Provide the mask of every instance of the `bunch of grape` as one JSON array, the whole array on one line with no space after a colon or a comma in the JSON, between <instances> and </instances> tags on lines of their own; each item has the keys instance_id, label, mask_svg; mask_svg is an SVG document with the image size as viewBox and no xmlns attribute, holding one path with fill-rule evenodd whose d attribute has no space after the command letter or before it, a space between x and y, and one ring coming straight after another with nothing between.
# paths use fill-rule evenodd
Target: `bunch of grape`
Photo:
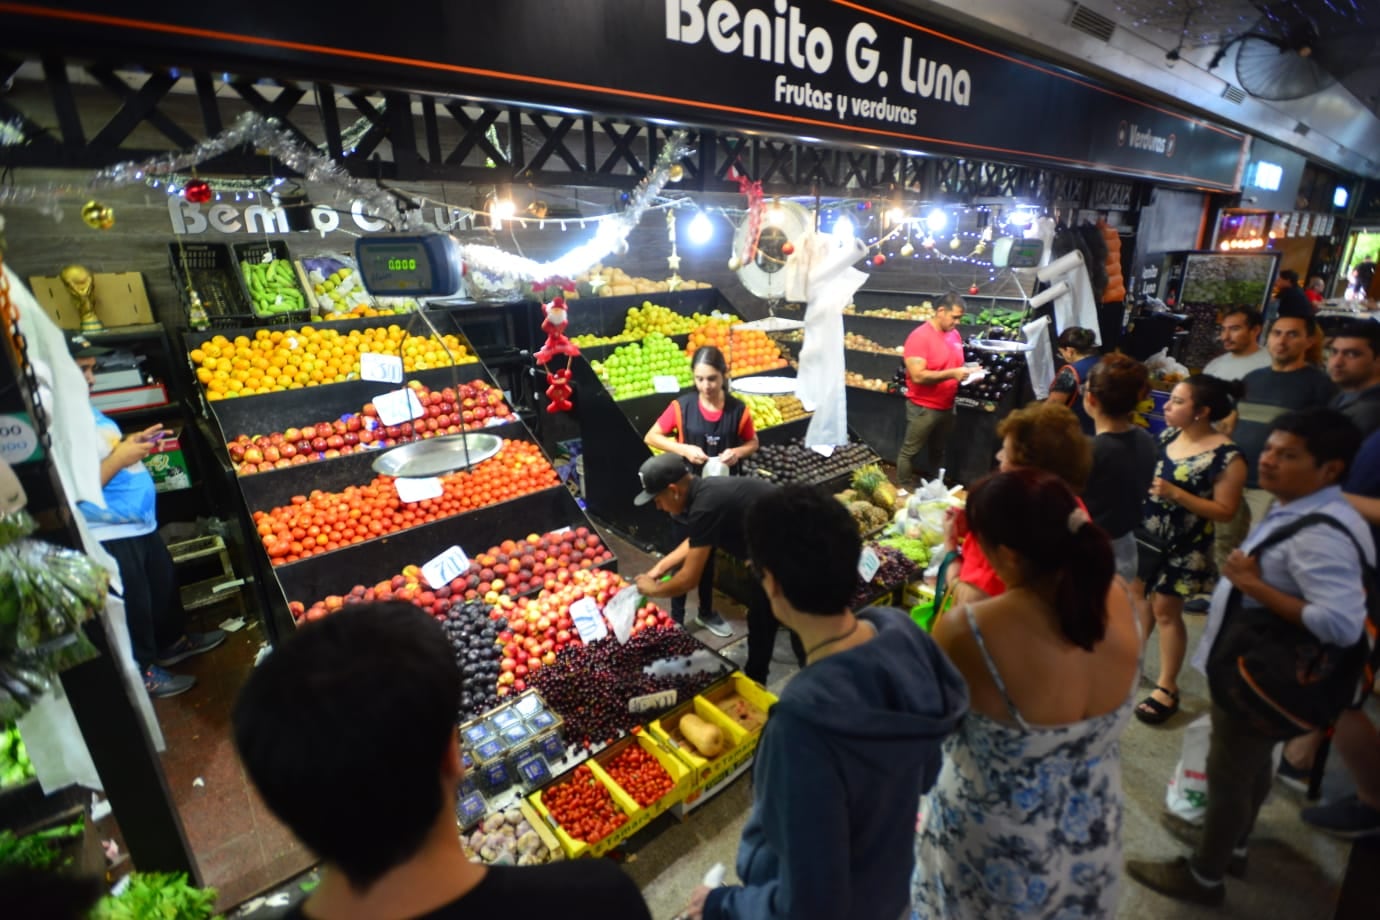
<instances>
[{"instance_id":1,"label":"bunch of grape","mask_svg":"<svg viewBox=\"0 0 1380 920\"><path fill-rule=\"evenodd\" d=\"M453 604L442 621L443 629L455 652L455 659L463 674L462 693L458 703L462 717L482 713L497 706L496 683L500 668L500 647L497 635L507 627L506 619L490 619L490 606L478 599Z\"/></svg>"},{"instance_id":2,"label":"bunch of grape","mask_svg":"<svg viewBox=\"0 0 1380 920\"><path fill-rule=\"evenodd\" d=\"M643 668L659 659L684 657L705 648L696 639L681 630L654 630L633 635L626 644L620 644L612 636L588 645L567 647L557 654L556 664L543 667L530 678L529 684L539 690L549 706L563 717L569 743L586 745L612 741L624 733L656 716L656 712L630 713L627 705L631 698L674 688L681 703L712 684L721 675L705 673L654 677L644 672Z\"/></svg>"}]
</instances>

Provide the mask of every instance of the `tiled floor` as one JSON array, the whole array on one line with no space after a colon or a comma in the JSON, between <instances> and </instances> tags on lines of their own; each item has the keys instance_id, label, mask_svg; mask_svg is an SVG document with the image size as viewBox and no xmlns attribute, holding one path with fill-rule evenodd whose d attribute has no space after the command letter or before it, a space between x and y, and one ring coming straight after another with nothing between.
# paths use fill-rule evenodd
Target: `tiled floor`
<instances>
[{"instance_id":1,"label":"tiled floor","mask_svg":"<svg viewBox=\"0 0 1380 920\"><path fill-rule=\"evenodd\" d=\"M183 696L154 702L167 744L162 765L205 885L218 888L221 910L302 871L316 860L270 815L245 775L234 750L229 719L236 694L251 669L263 635L258 628L250 627L230 635L223 647L177 666L174 670L196 676L199 684ZM224 608L210 613L204 626L212 626L226 614Z\"/></svg>"}]
</instances>

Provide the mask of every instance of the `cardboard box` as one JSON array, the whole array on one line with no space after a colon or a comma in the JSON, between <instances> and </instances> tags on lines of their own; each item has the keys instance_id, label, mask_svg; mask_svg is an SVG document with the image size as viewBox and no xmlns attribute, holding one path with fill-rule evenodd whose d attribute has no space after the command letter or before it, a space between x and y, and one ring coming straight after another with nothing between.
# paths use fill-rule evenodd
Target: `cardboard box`
<instances>
[{"instance_id":1,"label":"cardboard box","mask_svg":"<svg viewBox=\"0 0 1380 920\"><path fill-rule=\"evenodd\" d=\"M142 461L154 479L156 492L167 492L190 488L192 483L184 452L180 444L180 431L170 430L169 435L158 442L151 453Z\"/></svg>"},{"instance_id":2,"label":"cardboard box","mask_svg":"<svg viewBox=\"0 0 1380 920\"><path fill-rule=\"evenodd\" d=\"M96 315L106 327L114 327L150 324L155 322L142 275L137 272L93 273ZM80 315L69 293L58 277L32 276L28 280L33 294L48 315L62 328L68 330L80 330Z\"/></svg>"}]
</instances>

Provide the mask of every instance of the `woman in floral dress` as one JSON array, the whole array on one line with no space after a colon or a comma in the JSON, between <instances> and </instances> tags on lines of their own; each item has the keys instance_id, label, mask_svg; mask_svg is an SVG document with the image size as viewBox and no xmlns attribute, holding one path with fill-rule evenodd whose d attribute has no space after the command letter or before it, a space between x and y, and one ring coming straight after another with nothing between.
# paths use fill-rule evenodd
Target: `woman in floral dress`
<instances>
[{"instance_id":1,"label":"woman in floral dress","mask_svg":"<svg viewBox=\"0 0 1380 920\"><path fill-rule=\"evenodd\" d=\"M1212 424L1231 415L1242 384L1199 374L1175 386L1163 411L1167 427L1160 440L1160 458L1145 509L1145 529L1160 542L1163 552L1148 586L1150 602L1140 608L1145 633L1159 627L1160 666L1154 689L1136 708L1136 717L1148 724L1162 724L1179 710L1178 678L1185 658L1187 638L1183 617L1184 603L1189 596L1213 591L1218 576L1213 559L1215 524L1231 521L1242 499L1248 464L1234 443ZM1136 597L1143 597L1145 592L1137 586Z\"/></svg>"},{"instance_id":2,"label":"woman in floral dress","mask_svg":"<svg viewBox=\"0 0 1380 920\"><path fill-rule=\"evenodd\" d=\"M1008 588L1001 596L952 610L936 625L934 637L970 685L971 712L944 744L945 763L935 786L922 801L912 900L916 918L1030 918L1064 919L1114 916L1120 891L1122 808L1119 738L1131 715L1140 656L1139 628L1126 584L1114 575L1114 559L1109 537L1092 523L1063 482L1036 469L1021 469L988 477L974 488L968 502L968 524Z\"/></svg>"}]
</instances>

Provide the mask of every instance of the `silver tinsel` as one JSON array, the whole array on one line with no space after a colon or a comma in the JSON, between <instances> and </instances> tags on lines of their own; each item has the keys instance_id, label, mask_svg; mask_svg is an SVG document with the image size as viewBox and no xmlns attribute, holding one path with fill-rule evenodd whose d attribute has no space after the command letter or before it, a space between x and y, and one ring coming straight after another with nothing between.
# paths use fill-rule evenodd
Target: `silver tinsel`
<instances>
[{"instance_id":1,"label":"silver tinsel","mask_svg":"<svg viewBox=\"0 0 1380 920\"><path fill-rule=\"evenodd\" d=\"M387 190L348 175L337 163L314 148L302 142L280 126L276 119L267 119L256 113L244 113L225 131L183 152L166 154L143 161L117 164L98 171L87 185L93 191L145 183L149 178L170 177L240 147L248 145L262 151L309 182L328 184L362 201L373 214L401 229L405 222L395 197Z\"/></svg>"},{"instance_id":2,"label":"silver tinsel","mask_svg":"<svg viewBox=\"0 0 1380 920\"><path fill-rule=\"evenodd\" d=\"M460 248L469 273L486 289L511 290L530 283L558 278L570 280L626 246L627 237L654 203L669 179L671 167L693 151L686 130L677 130L671 134L651 170L630 194L626 209L620 214L602 219L592 238L559 258L548 262L538 262L489 246L462 243Z\"/></svg>"}]
</instances>

